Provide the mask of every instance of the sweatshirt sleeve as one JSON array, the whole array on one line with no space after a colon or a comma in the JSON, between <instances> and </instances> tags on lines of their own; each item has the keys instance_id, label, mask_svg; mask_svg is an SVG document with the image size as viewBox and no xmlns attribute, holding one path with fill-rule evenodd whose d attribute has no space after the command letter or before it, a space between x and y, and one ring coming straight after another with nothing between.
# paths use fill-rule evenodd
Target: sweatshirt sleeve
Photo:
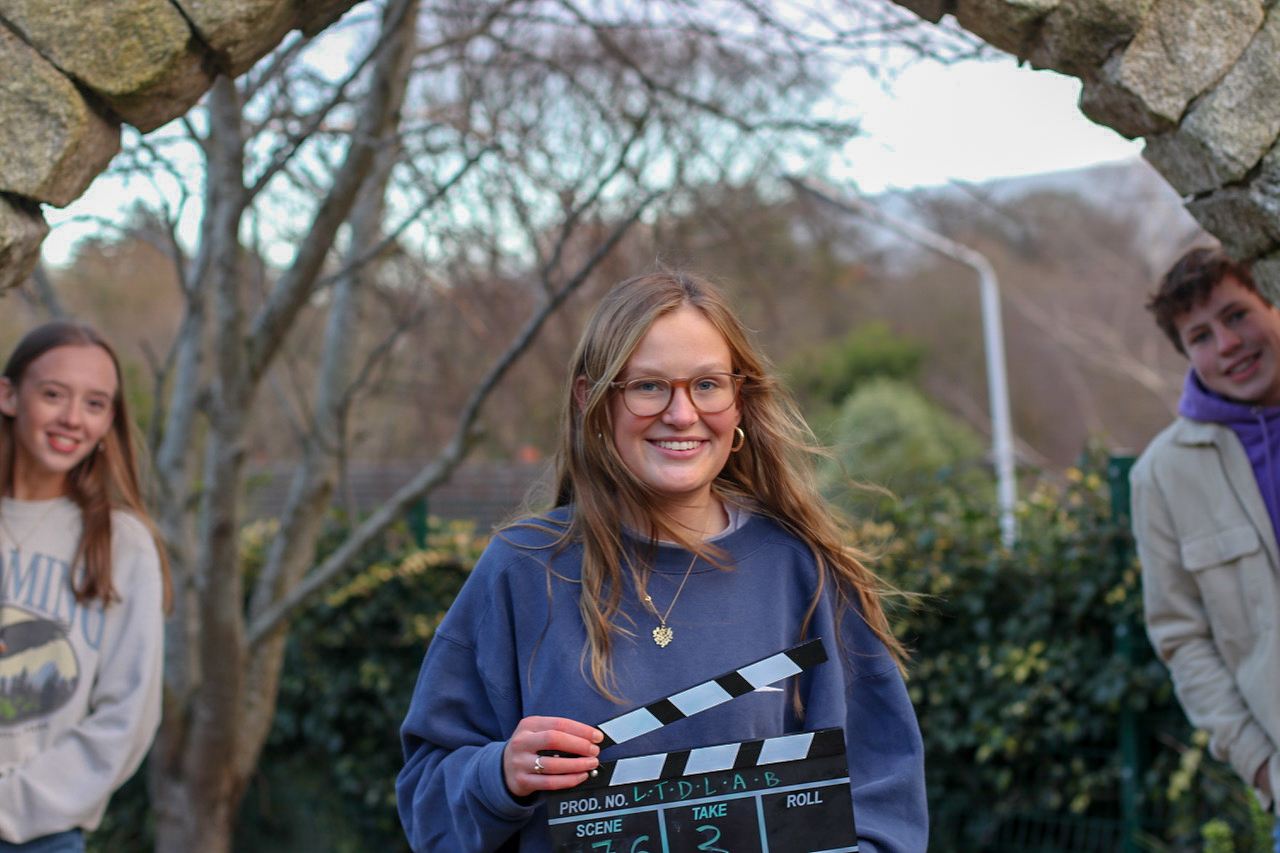
<instances>
[{"instance_id":1,"label":"sweatshirt sleeve","mask_svg":"<svg viewBox=\"0 0 1280 853\"><path fill-rule=\"evenodd\" d=\"M445 621L430 642L400 735L406 762L396 781L398 811L410 845L414 853L492 853L527 823L534 813L535 803L519 803L507 789L502 774L502 750L519 717L518 701L484 675L499 679L513 668L498 661L480 662L473 637L487 636L486 649L513 649L513 643L499 643L497 630L484 624L482 594L476 587L474 573Z\"/></svg>"},{"instance_id":2,"label":"sweatshirt sleeve","mask_svg":"<svg viewBox=\"0 0 1280 853\"><path fill-rule=\"evenodd\" d=\"M1143 577L1144 612L1148 635L1159 656L1169 668L1181 706L1194 726L1208 730L1212 755L1231 764L1240 777L1251 785L1256 770L1275 753L1269 737L1248 709L1228 665L1218 650L1209 618L1196 581L1183 564L1181 546L1162 490L1140 462L1132 477L1132 521Z\"/></svg>"},{"instance_id":3,"label":"sweatshirt sleeve","mask_svg":"<svg viewBox=\"0 0 1280 853\"><path fill-rule=\"evenodd\" d=\"M873 665L856 669L851 680L845 729L855 818L860 853L924 853L928 845L928 811L924 773L924 749L917 718L898 668L878 639L879 654L867 661ZM870 633L863 624L860 630Z\"/></svg>"},{"instance_id":4,"label":"sweatshirt sleeve","mask_svg":"<svg viewBox=\"0 0 1280 853\"><path fill-rule=\"evenodd\" d=\"M89 829L97 827L111 794L137 770L150 747L160 720L163 660L163 595L159 559L151 536L136 520L125 519L116 535L130 546L113 548L113 574L121 600L106 607L99 661L91 688L88 714L79 722L57 735L48 747L0 777L0 838L18 843L80 826Z\"/></svg>"}]
</instances>

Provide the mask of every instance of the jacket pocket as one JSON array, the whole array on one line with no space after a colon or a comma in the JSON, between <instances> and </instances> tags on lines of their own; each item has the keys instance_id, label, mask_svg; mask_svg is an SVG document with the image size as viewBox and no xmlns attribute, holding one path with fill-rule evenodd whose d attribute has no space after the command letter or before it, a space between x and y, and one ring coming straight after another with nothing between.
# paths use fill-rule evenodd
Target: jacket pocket
<instances>
[{"instance_id":1,"label":"jacket pocket","mask_svg":"<svg viewBox=\"0 0 1280 853\"><path fill-rule=\"evenodd\" d=\"M1233 562L1245 556L1259 551L1262 544L1255 528L1250 525L1239 525L1185 542L1182 547L1182 557L1184 566L1189 570L1194 572Z\"/></svg>"},{"instance_id":2,"label":"jacket pocket","mask_svg":"<svg viewBox=\"0 0 1280 853\"><path fill-rule=\"evenodd\" d=\"M1216 645L1233 672L1252 646L1252 638L1255 628L1250 606L1249 573L1266 567L1266 560L1261 556L1262 542L1254 527L1247 524L1227 528L1185 542L1182 547L1183 566L1194 575Z\"/></svg>"}]
</instances>

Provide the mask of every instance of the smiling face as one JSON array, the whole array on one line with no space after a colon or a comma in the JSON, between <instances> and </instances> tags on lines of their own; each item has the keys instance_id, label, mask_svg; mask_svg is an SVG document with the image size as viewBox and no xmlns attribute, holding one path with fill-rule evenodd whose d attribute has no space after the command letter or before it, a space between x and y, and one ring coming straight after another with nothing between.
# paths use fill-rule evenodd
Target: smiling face
<instances>
[{"instance_id":1,"label":"smiling face","mask_svg":"<svg viewBox=\"0 0 1280 853\"><path fill-rule=\"evenodd\" d=\"M1280 310L1272 306L1229 274L1211 291L1207 300L1178 317L1175 324L1182 345L1202 383L1208 388L1227 398L1249 404L1280 405Z\"/></svg>"},{"instance_id":2,"label":"smiling face","mask_svg":"<svg viewBox=\"0 0 1280 853\"><path fill-rule=\"evenodd\" d=\"M727 462L741 416L740 401L720 413L706 414L695 408L685 385L673 391L671 402L662 413L644 418L632 414L625 406L620 392L613 393L609 403L615 449L630 472L660 495L663 510L692 529L704 533L712 512L720 510L711 493L711 484ZM696 308L686 305L657 319L633 352L618 380L624 382L640 378L687 379L711 373L733 373L731 348L716 327Z\"/></svg>"},{"instance_id":3,"label":"smiling face","mask_svg":"<svg viewBox=\"0 0 1280 853\"><path fill-rule=\"evenodd\" d=\"M93 451L112 427L115 398L119 385L113 360L105 350L95 345L66 345L53 348L31 361L16 384L0 377L0 412L14 419L12 432L14 440L13 497L25 500L49 499L66 493L67 474Z\"/></svg>"}]
</instances>

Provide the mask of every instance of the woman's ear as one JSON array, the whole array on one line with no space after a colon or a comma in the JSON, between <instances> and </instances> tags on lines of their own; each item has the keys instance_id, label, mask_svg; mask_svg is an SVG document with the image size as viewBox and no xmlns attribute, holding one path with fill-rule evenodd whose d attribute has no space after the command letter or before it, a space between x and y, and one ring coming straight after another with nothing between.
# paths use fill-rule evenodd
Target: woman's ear
<instances>
[{"instance_id":1,"label":"woman's ear","mask_svg":"<svg viewBox=\"0 0 1280 853\"><path fill-rule=\"evenodd\" d=\"M7 377L0 377L0 413L10 417L16 417L17 409L17 389Z\"/></svg>"},{"instance_id":2,"label":"woman's ear","mask_svg":"<svg viewBox=\"0 0 1280 853\"><path fill-rule=\"evenodd\" d=\"M586 406L586 396L587 390L585 377L581 375L575 378L573 388L573 396L580 413L584 411Z\"/></svg>"}]
</instances>

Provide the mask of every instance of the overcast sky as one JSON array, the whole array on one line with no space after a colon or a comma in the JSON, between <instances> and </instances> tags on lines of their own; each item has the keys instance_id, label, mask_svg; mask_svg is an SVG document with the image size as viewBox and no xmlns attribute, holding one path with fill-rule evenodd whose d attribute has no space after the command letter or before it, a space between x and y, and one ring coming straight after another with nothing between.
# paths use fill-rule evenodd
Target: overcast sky
<instances>
[{"instance_id":1,"label":"overcast sky","mask_svg":"<svg viewBox=\"0 0 1280 853\"><path fill-rule=\"evenodd\" d=\"M863 192L874 193L887 189L942 184L954 179L977 182L999 177L1049 172L1139 157L1142 142L1127 140L1109 128L1092 123L1077 108L1081 83L1073 77L1017 66L1011 57L997 60L967 62L948 67L919 63L903 72L889 94L852 76L843 87L842 95L862 117L864 134L846 149L848 176Z\"/></svg>"}]
</instances>

